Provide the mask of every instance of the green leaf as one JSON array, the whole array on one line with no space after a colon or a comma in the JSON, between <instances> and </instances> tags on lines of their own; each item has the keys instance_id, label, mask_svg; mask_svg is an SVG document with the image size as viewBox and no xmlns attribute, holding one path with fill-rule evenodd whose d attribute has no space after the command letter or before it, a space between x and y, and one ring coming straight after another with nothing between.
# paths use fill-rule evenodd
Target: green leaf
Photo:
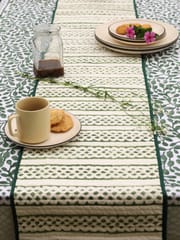
<instances>
[{"instance_id":1,"label":"green leaf","mask_svg":"<svg viewBox=\"0 0 180 240\"><path fill-rule=\"evenodd\" d=\"M167 154L168 157L171 158L173 157L173 153L170 151L168 151Z\"/></svg>"},{"instance_id":2,"label":"green leaf","mask_svg":"<svg viewBox=\"0 0 180 240\"><path fill-rule=\"evenodd\" d=\"M172 161L170 161L166 164L170 167L172 167L174 164L174 162Z\"/></svg>"}]
</instances>

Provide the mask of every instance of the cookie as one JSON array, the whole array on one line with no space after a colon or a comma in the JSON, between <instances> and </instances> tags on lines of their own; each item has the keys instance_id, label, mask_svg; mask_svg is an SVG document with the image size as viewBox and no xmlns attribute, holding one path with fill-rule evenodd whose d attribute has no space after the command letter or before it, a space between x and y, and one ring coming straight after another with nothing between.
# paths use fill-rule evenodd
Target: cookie
<instances>
[{"instance_id":1,"label":"cookie","mask_svg":"<svg viewBox=\"0 0 180 240\"><path fill-rule=\"evenodd\" d=\"M64 114L63 118L62 119L59 123L56 124L51 126L51 131L56 133L65 132L69 130L73 127L73 123L72 119L68 114Z\"/></svg>"},{"instance_id":2,"label":"cookie","mask_svg":"<svg viewBox=\"0 0 180 240\"><path fill-rule=\"evenodd\" d=\"M127 28L130 26L128 24L124 24L119 26L116 28L116 33L121 35L125 35L127 32Z\"/></svg>"},{"instance_id":3,"label":"cookie","mask_svg":"<svg viewBox=\"0 0 180 240\"><path fill-rule=\"evenodd\" d=\"M138 27L141 27L141 24L137 23L132 23L134 24L130 24L130 25Z\"/></svg>"},{"instance_id":4,"label":"cookie","mask_svg":"<svg viewBox=\"0 0 180 240\"><path fill-rule=\"evenodd\" d=\"M63 118L64 114L64 110L60 109L51 109L50 114L50 121L51 125L54 125L60 123Z\"/></svg>"},{"instance_id":5,"label":"cookie","mask_svg":"<svg viewBox=\"0 0 180 240\"><path fill-rule=\"evenodd\" d=\"M151 29L152 28L150 24L143 24L142 27L144 29Z\"/></svg>"}]
</instances>

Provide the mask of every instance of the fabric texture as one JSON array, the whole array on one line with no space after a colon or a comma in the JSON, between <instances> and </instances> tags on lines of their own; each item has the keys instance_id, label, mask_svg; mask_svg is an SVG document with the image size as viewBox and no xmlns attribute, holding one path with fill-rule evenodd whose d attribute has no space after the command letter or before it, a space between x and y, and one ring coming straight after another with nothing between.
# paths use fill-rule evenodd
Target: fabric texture
<instances>
[{"instance_id":1,"label":"fabric texture","mask_svg":"<svg viewBox=\"0 0 180 240\"><path fill-rule=\"evenodd\" d=\"M39 157L42 152L24 150L23 164L27 164L27 173L24 166L21 167L20 182L31 182L30 171L36 182L45 173L49 179L51 175L48 165L52 159L54 167L51 171L62 180L72 174L65 186L58 187L36 187L39 193L34 196L33 187L27 186L28 191L23 199L20 199L20 194L24 194L23 186L17 190L17 203L22 201L22 206L17 206L22 239L31 239L31 235L36 239L54 239L86 239L127 239L136 240L142 238L142 234L129 232L124 234L123 231L128 229L132 230L132 221L137 231L141 222L144 229L148 225L148 229L154 229L155 223L161 231L162 214L159 209L162 202L162 196L159 197L160 186L153 190L144 186L143 190L137 186L128 188L119 186L96 186L97 192L90 186L76 188L72 183L75 178L79 178L78 185L86 175L86 182L102 181L99 177L103 176L108 182L117 183L117 176L121 176L123 181L134 173L134 159L140 167L143 161L137 161L137 156L144 158L145 151L139 156L140 147L131 145L130 152L122 142L139 144L146 137L145 143L152 142L152 136L145 126L141 129L128 129L131 123L135 126L144 121L149 112L144 84L144 78L140 65L141 59L134 57L125 57L111 52L99 46L92 36L94 28L104 22L122 18L135 18L135 13L132 1L86 0L64 1L59 1L59 5L55 15L55 21L62 26L62 34L64 42L65 66L65 79L84 85L92 85L105 88L120 101L128 96L125 103L130 103L133 97L133 105L128 107L128 111L132 112L132 107L136 109L135 114L143 110L144 115L133 119L125 114L116 103L102 100L77 90L49 84L39 83L36 94L47 96L51 102L52 106L63 107L77 115L84 127L78 137L62 149L64 155L56 149L49 154L45 151L43 157ZM31 81L21 74L25 72L32 74L32 50L31 42L34 25L43 22L50 22L56 6L56 0L31 1L9 0L1 12L0 21L1 28L0 41L1 50L0 57L0 92L0 125L0 217L2 223L0 227L0 239L12 240L14 235L11 206L11 193L18 164L21 158L22 149L7 139L4 132L4 128L7 118L14 110L14 104L19 98L34 94L34 88L36 83ZM180 157L179 152L179 120L180 116L179 105L179 52L180 40L174 46L163 52L145 56L143 58L147 81L151 91L151 100L153 104L154 114L157 118L159 126L163 127L165 134L158 136L164 180L168 198L167 240L179 240L179 213L180 209L179 184ZM161 0L157 1L149 0L136 0L136 12L139 18L149 18L171 23L180 31L179 6L179 2L175 0ZM41 216L27 219L23 207L24 203L28 205L26 211L30 214L30 208L34 215L38 213L51 213L51 217L44 220L49 224L46 230L42 229ZM157 213L158 217L142 219L140 214L137 218L123 217L126 213L132 211L130 207L133 202L135 198L135 211L141 214ZM141 168L144 175L141 177L137 170L134 175L142 178L151 173L152 178L158 176L158 172L152 160L153 167L149 166ZM161 235L143 232L144 239L161 239ZM157 202L157 208L153 207L146 210L141 206L142 211L138 210L138 204L145 204L146 207ZM139 111L139 98L135 106L134 100L137 96L146 101ZM117 168L118 163L117 159L121 159L125 164L122 169ZM58 204L57 219L54 210L49 209L54 204ZM91 217L84 216L82 208L91 213ZM81 225L85 232L83 236L77 232ZM154 153L151 146L148 151L148 156L152 157ZM104 168L104 164L110 166L112 155L114 164L109 168ZM122 222L120 234L114 231L120 227L119 222ZM60 160L70 162L65 166L61 165ZM124 160L128 155L131 151L132 159ZM96 143L87 147L87 140ZM35 169L40 161L42 161L41 168ZM62 224L61 232L52 232L59 229L60 224ZM79 142L79 153L74 150ZM73 222L71 230L67 228L68 224ZM85 149L89 151L89 155L85 158ZM99 229L92 231L98 222ZM100 161L98 167L94 168L96 161ZM127 86L131 86L129 92L125 90ZM126 171L128 163L130 165L129 172ZM107 146L105 143L111 140L111 144ZM91 158L92 166L87 166ZM102 146L98 146L97 142L102 142ZM71 146L71 150L67 151L67 146ZM70 165L79 167L70 169ZM82 159L78 159L79 154L82 154ZM7 1L1 1L1 6ZM123 206L127 207L124 213ZM82 114L88 111L88 115ZM66 191L67 183L69 191ZM114 181L110 180L113 175ZM37 207L32 209L33 204ZM152 221L153 227L149 225ZM73 103L72 99L78 103ZM73 156L72 160L68 156ZM27 176L25 181L23 176ZM68 186L71 181L72 186ZM112 206L114 211L112 216ZM54 223L55 228L51 228ZM95 211L96 216L92 215ZM34 227L33 222L38 228ZM81 212L81 216L77 215Z\"/></svg>"},{"instance_id":2,"label":"fabric texture","mask_svg":"<svg viewBox=\"0 0 180 240\"><path fill-rule=\"evenodd\" d=\"M20 239L45 238L71 239L75 236L93 237L110 239L113 237L122 239L134 236L134 239L144 239L148 237L154 239L162 239L162 206L163 198L160 183L156 152L150 121L149 108L140 56L131 57L109 51L99 45L94 38L94 31L98 24L118 19L135 18L133 1L113 1L113 3L98 1L94 2L88 1L59 1L53 23L60 24L64 47L65 76L58 79L59 83L63 81L72 82L85 86L94 86L106 91L118 101L100 99L84 92L56 84L39 81L36 94L47 98L52 108L62 108L72 113L78 117L82 125L81 133L70 142L62 146L46 150L37 150L25 149L20 165L14 194Z\"/></svg>"}]
</instances>

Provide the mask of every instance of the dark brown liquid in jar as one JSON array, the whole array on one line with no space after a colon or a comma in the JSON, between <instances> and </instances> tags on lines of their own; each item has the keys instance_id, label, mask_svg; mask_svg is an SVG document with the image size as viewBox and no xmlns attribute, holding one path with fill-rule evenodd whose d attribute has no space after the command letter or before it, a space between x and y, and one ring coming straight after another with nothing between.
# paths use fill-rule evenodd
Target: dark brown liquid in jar
<instances>
[{"instance_id":1,"label":"dark brown liquid in jar","mask_svg":"<svg viewBox=\"0 0 180 240\"><path fill-rule=\"evenodd\" d=\"M41 60L39 61L39 65L37 69L35 66L35 64L33 68L35 76L38 77L56 77L63 76L64 74L64 68L61 64L59 60L53 59L50 59L46 60Z\"/></svg>"}]
</instances>

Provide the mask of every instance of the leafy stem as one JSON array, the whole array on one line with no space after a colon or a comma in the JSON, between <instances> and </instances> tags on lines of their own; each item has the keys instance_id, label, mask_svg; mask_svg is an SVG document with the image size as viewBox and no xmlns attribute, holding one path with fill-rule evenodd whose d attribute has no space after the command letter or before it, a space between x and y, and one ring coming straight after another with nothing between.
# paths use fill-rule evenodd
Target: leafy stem
<instances>
[{"instance_id":1,"label":"leafy stem","mask_svg":"<svg viewBox=\"0 0 180 240\"><path fill-rule=\"evenodd\" d=\"M96 98L100 98L106 100L110 100L114 102L118 103L122 110L126 112L127 115L133 118L137 117L133 115L131 115L127 112L128 108L133 106L129 99L129 101L119 101L112 95L106 90L96 87L92 85L87 86L83 86L75 82L69 81L57 81L56 79L52 78L36 78L32 76L27 73L20 73L22 72L18 73L17 74L24 78L26 78L30 80L39 81L41 81L54 84L61 85L75 89L76 89L85 93L88 93L96 97ZM150 129L151 129L153 133L163 134L164 135L165 133L165 129L157 124L155 121L152 121ZM146 124L147 124L147 122L143 122Z\"/></svg>"},{"instance_id":2,"label":"leafy stem","mask_svg":"<svg viewBox=\"0 0 180 240\"><path fill-rule=\"evenodd\" d=\"M111 101L119 103L122 109L128 109L126 108L133 105L129 102L123 101L119 101L112 95L106 90L96 87L92 85L87 86L83 86L75 82L69 81L58 81L53 78L36 78L32 76L31 76L27 73L17 73L22 77L26 78L30 80L36 80L50 83L55 84L61 85L75 89L79 90L85 93L88 93L96 97L96 98L100 98L106 100L111 100Z\"/></svg>"}]
</instances>

